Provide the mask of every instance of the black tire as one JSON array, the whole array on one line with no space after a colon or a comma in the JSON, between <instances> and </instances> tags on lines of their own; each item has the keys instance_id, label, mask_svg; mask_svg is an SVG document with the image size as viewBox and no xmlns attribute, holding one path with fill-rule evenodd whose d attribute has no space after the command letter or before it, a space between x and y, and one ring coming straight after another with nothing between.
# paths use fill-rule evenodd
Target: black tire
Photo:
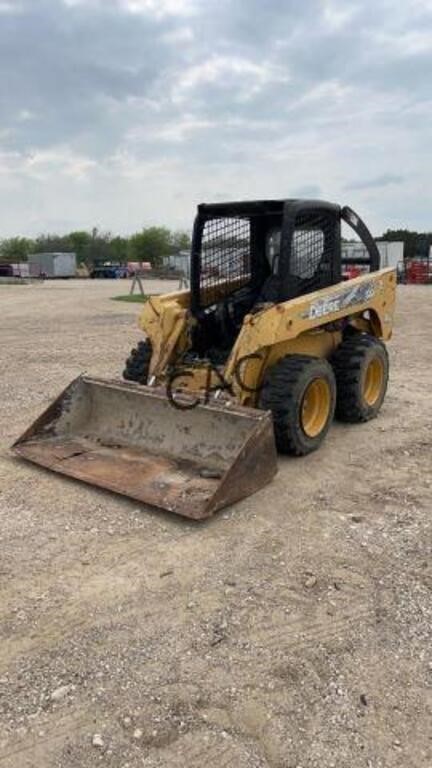
<instances>
[{"instance_id":1,"label":"black tire","mask_svg":"<svg viewBox=\"0 0 432 768\"><path fill-rule=\"evenodd\" d=\"M370 335L359 333L344 340L333 355L332 362L335 373L337 388L336 417L342 421L352 423L365 422L377 416L385 397L388 382L389 364L387 351L385 345L381 341Z\"/></svg>"},{"instance_id":2,"label":"black tire","mask_svg":"<svg viewBox=\"0 0 432 768\"><path fill-rule=\"evenodd\" d=\"M150 363L152 355L152 350L151 343L147 340L138 342L137 348L132 349L131 353L126 362L123 372L123 377L125 380L137 382L141 384L146 384L148 377Z\"/></svg>"},{"instance_id":3,"label":"black tire","mask_svg":"<svg viewBox=\"0 0 432 768\"><path fill-rule=\"evenodd\" d=\"M259 401L259 408L272 411L276 446L280 453L301 456L317 449L323 441L333 420L336 398L336 386L334 374L331 366L326 360L302 355L287 355L266 371ZM304 415L307 402L306 395L310 398L310 392L318 387L318 393L315 398L319 402L321 387L322 389L322 412L314 430L306 424Z\"/></svg>"}]
</instances>

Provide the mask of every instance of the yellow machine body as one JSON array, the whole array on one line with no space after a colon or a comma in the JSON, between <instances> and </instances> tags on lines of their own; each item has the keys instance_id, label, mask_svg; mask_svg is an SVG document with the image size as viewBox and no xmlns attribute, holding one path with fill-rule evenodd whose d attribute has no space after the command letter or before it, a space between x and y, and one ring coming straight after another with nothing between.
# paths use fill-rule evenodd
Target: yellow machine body
<instances>
[{"instance_id":1,"label":"yellow machine body","mask_svg":"<svg viewBox=\"0 0 432 768\"><path fill-rule=\"evenodd\" d=\"M242 405L255 406L257 393L266 369L288 354L302 354L322 358L329 358L341 342L342 335L338 321L344 320L359 330L386 341L391 339L396 290L396 271L388 268L354 278L348 281L285 302L264 307L258 313L246 315L231 354L220 373L210 370L212 389L223 381L232 387L237 402ZM138 323L151 342L153 352L149 372L152 383L166 384L168 370L173 378L173 369L189 346L190 334L194 321L189 310L190 295L188 290L165 295L152 297L145 303ZM188 367L187 376L181 378L181 368L175 375L176 386L186 391L201 393L209 389L209 364Z\"/></svg>"}]
</instances>

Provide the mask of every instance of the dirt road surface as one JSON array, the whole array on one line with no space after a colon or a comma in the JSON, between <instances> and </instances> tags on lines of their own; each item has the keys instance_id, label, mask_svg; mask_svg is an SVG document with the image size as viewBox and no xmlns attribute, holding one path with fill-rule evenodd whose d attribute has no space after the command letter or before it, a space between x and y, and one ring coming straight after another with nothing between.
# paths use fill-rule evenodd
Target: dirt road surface
<instances>
[{"instance_id":1,"label":"dirt road surface","mask_svg":"<svg viewBox=\"0 0 432 768\"><path fill-rule=\"evenodd\" d=\"M432 491L432 287L400 286L394 340L389 344L392 369L388 396L379 419L361 426L334 425L322 450L304 459L280 459L278 475L271 485L204 524L194 524L37 468L12 457L7 447L73 377L83 371L111 376L120 372L127 352L139 336L135 321L140 306L110 301L121 285L110 281L70 281L31 286L0 286L0 453L0 768L203 768L430 768L432 764L432 623L431 513Z\"/></svg>"}]
</instances>

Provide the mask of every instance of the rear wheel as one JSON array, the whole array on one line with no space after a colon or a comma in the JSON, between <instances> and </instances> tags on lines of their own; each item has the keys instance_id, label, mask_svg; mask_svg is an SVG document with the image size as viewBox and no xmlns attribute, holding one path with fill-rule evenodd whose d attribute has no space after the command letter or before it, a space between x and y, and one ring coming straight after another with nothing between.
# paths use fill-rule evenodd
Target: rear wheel
<instances>
[{"instance_id":1,"label":"rear wheel","mask_svg":"<svg viewBox=\"0 0 432 768\"><path fill-rule=\"evenodd\" d=\"M305 455L318 448L324 440L333 418L336 398L336 385L332 368L326 360L300 355L287 355L266 372L258 407L272 411L276 446L280 453L298 455Z\"/></svg>"},{"instance_id":2,"label":"rear wheel","mask_svg":"<svg viewBox=\"0 0 432 768\"><path fill-rule=\"evenodd\" d=\"M342 421L353 423L364 422L373 418L378 414L385 396L387 387L389 366L387 351L384 344L374 337L367 334L356 334L343 341L334 355L332 361L336 377L337 387L336 417Z\"/></svg>"},{"instance_id":3,"label":"rear wheel","mask_svg":"<svg viewBox=\"0 0 432 768\"><path fill-rule=\"evenodd\" d=\"M151 343L147 340L139 342L136 348L132 349L131 353L126 362L122 377L126 380L133 381L143 384L147 384L150 363L152 355L152 350Z\"/></svg>"}]
</instances>

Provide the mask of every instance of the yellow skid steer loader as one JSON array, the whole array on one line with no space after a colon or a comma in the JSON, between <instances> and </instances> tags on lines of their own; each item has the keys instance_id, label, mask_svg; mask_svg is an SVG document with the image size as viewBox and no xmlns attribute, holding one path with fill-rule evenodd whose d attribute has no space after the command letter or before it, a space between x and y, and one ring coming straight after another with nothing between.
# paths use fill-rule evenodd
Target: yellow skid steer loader
<instances>
[{"instance_id":1,"label":"yellow skid steer loader","mask_svg":"<svg viewBox=\"0 0 432 768\"><path fill-rule=\"evenodd\" d=\"M397 277L393 269L379 269L379 250L362 220L349 208L321 201L297 200L266 200L199 205L193 231L190 290L149 298L142 311L140 324L145 336L127 359L123 381L106 381L84 376L77 378L13 446L16 454L47 468L191 518L206 518L221 508L256 491L271 479L277 470L276 451L302 457L320 446L335 416L346 422L364 422L376 416L384 399L388 377L388 358L384 342L391 337ZM355 257L357 277L345 279L353 274L353 265L341 256L341 222L348 224L364 245L363 255Z\"/></svg>"}]
</instances>

